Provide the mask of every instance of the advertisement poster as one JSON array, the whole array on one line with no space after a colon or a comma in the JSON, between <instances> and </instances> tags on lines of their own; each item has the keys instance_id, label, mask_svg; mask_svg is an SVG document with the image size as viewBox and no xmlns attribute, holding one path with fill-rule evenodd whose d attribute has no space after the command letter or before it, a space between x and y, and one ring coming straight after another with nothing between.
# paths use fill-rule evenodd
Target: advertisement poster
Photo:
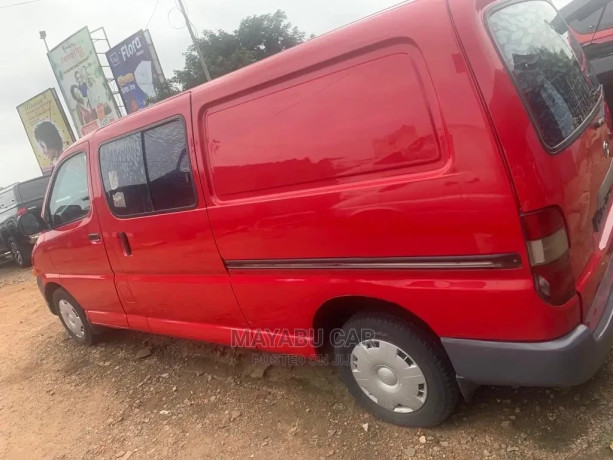
<instances>
[{"instance_id":1,"label":"advertisement poster","mask_svg":"<svg viewBox=\"0 0 613 460\"><path fill-rule=\"evenodd\" d=\"M39 165L44 175L51 172L61 153L76 140L56 93L55 89L48 89L18 106L17 110L21 119Z\"/></svg>"},{"instance_id":2,"label":"advertisement poster","mask_svg":"<svg viewBox=\"0 0 613 460\"><path fill-rule=\"evenodd\" d=\"M159 61L148 31L141 30L126 39L108 51L106 55L113 74L121 94L127 113L131 113L146 107L150 99L157 96L156 86L163 82L164 78Z\"/></svg>"},{"instance_id":3,"label":"advertisement poster","mask_svg":"<svg viewBox=\"0 0 613 460\"><path fill-rule=\"evenodd\" d=\"M106 125L121 117L102 68L88 29L85 27L67 39L49 52L48 56L65 101L68 107L79 137Z\"/></svg>"}]
</instances>

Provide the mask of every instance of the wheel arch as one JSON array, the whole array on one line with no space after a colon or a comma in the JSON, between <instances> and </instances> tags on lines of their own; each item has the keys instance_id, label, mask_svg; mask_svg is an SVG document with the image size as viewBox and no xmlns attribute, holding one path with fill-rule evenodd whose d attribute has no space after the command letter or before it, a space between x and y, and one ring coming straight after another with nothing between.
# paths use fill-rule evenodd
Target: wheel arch
<instances>
[{"instance_id":1,"label":"wheel arch","mask_svg":"<svg viewBox=\"0 0 613 460\"><path fill-rule=\"evenodd\" d=\"M53 295L56 290L63 287L57 283L53 282L50 282L45 285L44 290L44 296L49 308L53 314L58 315L57 310L53 302Z\"/></svg>"},{"instance_id":2,"label":"wheel arch","mask_svg":"<svg viewBox=\"0 0 613 460\"><path fill-rule=\"evenodd\" d=\"M431 327L419 317L407 309L396 303L373 297L354 295L347 295L329 299L321 305L314 315L313 324L314 331L322 330L324 339L321 346L317 350L318 354L324 354L330 351L330 343L329 339L331 331L337 328L341 328L350 318L358 314L367 313L378 313L399 318L418 326L440 343L440 339Z\"/></svg>"}]
</instances>

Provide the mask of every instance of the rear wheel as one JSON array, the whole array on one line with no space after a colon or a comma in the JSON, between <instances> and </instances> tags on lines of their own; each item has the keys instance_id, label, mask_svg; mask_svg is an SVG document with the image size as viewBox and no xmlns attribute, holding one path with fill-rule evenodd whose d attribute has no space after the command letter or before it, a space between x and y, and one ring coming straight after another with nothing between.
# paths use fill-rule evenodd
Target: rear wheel
<instances>
[{"instance_id":1,"label":"rear wheel","mask_svg":"<svg viewBox=\"0 0 613 460\"><path fill-rule=\"evenodd\" d=\"M94 334L91 325L88 320L85 312L72 296L62 288L59 288L53 292L53 302L62 323L68 332L78 343L89 346L93 344L94 340Z\"/></svg>"},{"instance_id":2,"label":"rear wheel","mask_svg":"<svg viewBox=\"0 0 613 460\"><path fill-rule=\"evenodd\" d=\"M31 254L29 250L21 245L13 238L8 238L9 249L14 260L19 266L23 268L27 267L31 265Z\"/></svg>"},{"instance_id":3,"label":"rear wheel","mask_svg":"<svg viewBox=\"0 0 613 460\"><path fill-rule=\"evenodd\" d=\"M374 315L359 315L349 320L343 327L344 336L347 340L335 348L335 358L341 378L359 404L383 420L402 426L434 426L445 420L453 411L460 396L452 367L440 343L418 327L390 316Z\"/></svg>"}]
</instances>

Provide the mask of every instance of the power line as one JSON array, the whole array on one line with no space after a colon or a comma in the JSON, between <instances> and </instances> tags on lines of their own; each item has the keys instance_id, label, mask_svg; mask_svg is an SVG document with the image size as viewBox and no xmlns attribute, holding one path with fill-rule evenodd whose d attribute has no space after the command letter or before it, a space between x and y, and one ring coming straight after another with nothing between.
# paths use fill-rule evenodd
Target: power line
<instances>
[{"instance_id":1,"label":"power line","mask_svg":"<svg viewBox=\"0 0 613 460\"><path fill-rule=\"evenodd\" d=\"M14 7L37 2L38 2L42 0L27 0L29 1L25 1L11 4L0 6L0 9L4 9Z\"/></svg>"},{"instance_id":2,"label":"power line","mask_svg":"<svg viewBox=\"0 0 613 460\"><path fill-rule=\"evenodd\" d=\"M159 3L159 0L156 0L156 2L154 6L153 10L145 27L143 28L146 29L147 29L150 23L153 18Z\"/></svg>"}]
</instances>

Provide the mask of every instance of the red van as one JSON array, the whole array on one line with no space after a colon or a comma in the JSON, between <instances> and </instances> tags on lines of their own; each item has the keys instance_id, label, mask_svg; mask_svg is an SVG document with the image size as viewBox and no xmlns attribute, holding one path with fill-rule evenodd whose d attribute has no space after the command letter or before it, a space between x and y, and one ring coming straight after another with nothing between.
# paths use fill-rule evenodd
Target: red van
<instances>
[{"instance_id":1,"label":"red van","mask_svg":"<svg viewBox=\"0 0 613 460\"><path fill-rule=\"evenodd\" d=\"M78 342L91 344L96 326L123 328L311 357L331 350L342 380L359 403L386 421L407 426L438 424L451 413L461 393L466 398L479 384L547 386L576 385L590 378L605 359L613 343L611 183L613 172L602 92L579 61L573 38L553 6L544 0L478 1L417 0L398 6L138 112L82 138L64 153L51 180L40 225L44 227L34 251L34 270L47 304Z\"/></svg>"}]
</instances>

